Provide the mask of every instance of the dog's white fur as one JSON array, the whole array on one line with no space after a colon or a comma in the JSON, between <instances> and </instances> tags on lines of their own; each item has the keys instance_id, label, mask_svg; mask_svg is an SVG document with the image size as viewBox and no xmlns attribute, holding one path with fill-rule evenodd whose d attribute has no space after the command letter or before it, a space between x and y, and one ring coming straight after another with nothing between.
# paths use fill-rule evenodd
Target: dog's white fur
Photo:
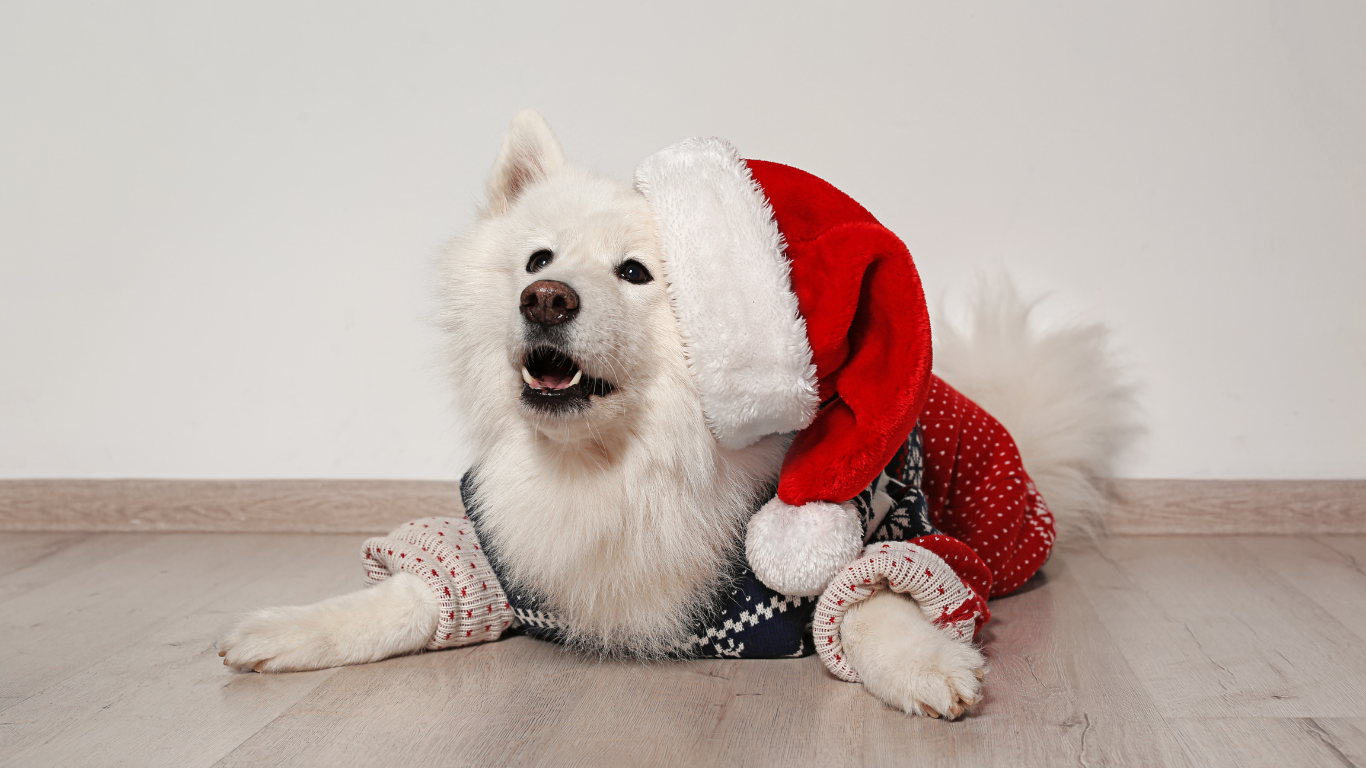
<instances>
[{"instance_id":1,"label":"dog's white fur","mask_svg":"<svg viewBox=\"0 0 1366 768\"><path fill-rule=\"evenodd\" d=\"M981 698L981 682L985 675L986 660L978 648L956 641L950 641L911 604L908 598L889 590L882 590L850 608L841 624L840 637L849 662L858 672L867 690L885 702L910 714L956 718L975 705Z\"/></svg>"},{"instance_id":2,"label":"dog's white fur","mask_svg":"<svg viewBox=\"0 0 1366 768\"><path fill-rule=\"evenodd\" d=\"M1060 542L1103 534L1106 513L1112 501L1106 485L1118 458L1140 431L1133 389L1109 354L1106 328L1101 323L1078 323L1040 332L1031 320L1036 302L1026 301L1008 279L981 280L970 300L967 323L959 326L937 317L934 362L937 373L999 420L1009 431L1021 453L1026 470L1056 517Z\"/></svg>"},{"instance_id":3,"label":"dog's white fur","mask_svg":"<svg viewBox=\"0 0 1366 768\"><path fill-rule=\"evenodd\" d=\"M371 589L342 595L311 605L274 607L259 610L240 621L218 644L227 665L259 672L283 672L325 668L371 662L422 649L437 628L439 607L435 594L421 578L402 571Z\"/></svg>"},{"instance_id":4,"label":"dog's white fur","mask_svg":"<svg viewBox=\"0 0 1366 768\"><path fill-rule=\"evenodd\" d=\"M633 188L569 165L549 128L536 112L516 115L491 174L486 204L473 228L453 243L445 260L442 323L449 332L452 379L473 428L483 534L501 556L508 587L533 589L566 624L569 643L587 650L654 658L670 650L717 591L726 561L738 556L746 520L774 483L789 438L772 435L738 451L722 447L709 429L663 280L641 285L621 281L613 270L626 259L635 259L657 276L664 274L651 208ZM220 644L227 666L260 671L305 670L372 661L423 649L436 623L437 603L417 577L399 574L373 589L302 607L265 609L246 618ZM981 653L938 632L908 598L887 591L850 610L841 633L850 658L871 693L907 713L955 717L978 701L985 662ZM586 375L606 379L618 388L583 413L551 417L521 403L521 364L535 342L518 312L520 292L542 278L566 282L580 296L580 311L560 339ZM542 248L554 251L554 261L533 276L525 271L529 256Z\"/></svg>"},{"instance_id":5,"label":"dog's white fur","mask_svg":"<svg viewBox=\"0 0 1366 768\"><path fill-rule=\"evenodd\" d=\"M762 489L776 476L787 443L772 435L743 450L724 450L712 435L685 360L681 335L662 280L635 286L616 277L615 267L631 258L657 275L664 274L652 214L644 198L629 186L565 164L552 135L536 113L523 113L515 120L494 171L489 199L506 201L501 213L486 215L450 249L445 265L443 324L447 327L455 388L471 420L479 482L476 498L485 515L482 535L501 554L509 587L534 589L566 623L568 642L587 649L657 657L678 645L695 614L704 608L743 538L743 526ZM562 281L580 296L579 316L564 325L566 347L586 375L611 381L618 389L582 414L548 417L522 405L521 361L534 345L518 310L518 297L528 284L541 279ZM542 248L554 252L554 261L533 276L526 273L527 257ZM528 180L522 190L503 189L502 179ZM521 170L506 170L506 163L522 163Z\"/></svg>"}]
</instances>

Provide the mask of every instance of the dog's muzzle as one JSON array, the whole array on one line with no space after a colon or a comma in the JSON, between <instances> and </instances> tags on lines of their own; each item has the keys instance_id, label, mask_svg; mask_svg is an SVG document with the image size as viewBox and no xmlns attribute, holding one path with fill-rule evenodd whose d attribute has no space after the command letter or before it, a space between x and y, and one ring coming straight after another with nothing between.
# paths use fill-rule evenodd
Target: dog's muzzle
<instances>
[{"instance_id":1,"label":"dog's muzzle","mask_svg":"<svg viewBox=\"0 0 1366 768\"><path fill-rule=\"evenodd\" d=\"M539 347L530 352L524 360L521 371L523 382L521 398L524 403L539 411L554 414L564 414L582 411L592 406L592 397L606 397L617 389L613 384L602 379L585 375L578 363L571 357L553 348Z\"/></svg>"}]
</instances>

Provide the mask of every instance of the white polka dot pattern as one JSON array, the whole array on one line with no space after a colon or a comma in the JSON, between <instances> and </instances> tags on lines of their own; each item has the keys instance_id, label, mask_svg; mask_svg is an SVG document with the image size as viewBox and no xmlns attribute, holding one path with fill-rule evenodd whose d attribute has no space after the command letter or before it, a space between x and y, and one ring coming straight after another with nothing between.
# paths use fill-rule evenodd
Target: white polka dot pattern
<instances>
[{"instance_id":1,"label":"white polka dot pattern","mask_svg":"<svg viewBox=\"0 0 1366 768\"><path fill-rule=\"evenodd\" d=\"M1048 559L1055 539L1053 515L1025 471L1019 451L1005 428L982 408L937 377L932 377L927 402L920 421L924 438L924 476L922 486L935 528L969 546L992 573L990 596L1003 596L1020 588Z\"/></svg>"}]
</instances>

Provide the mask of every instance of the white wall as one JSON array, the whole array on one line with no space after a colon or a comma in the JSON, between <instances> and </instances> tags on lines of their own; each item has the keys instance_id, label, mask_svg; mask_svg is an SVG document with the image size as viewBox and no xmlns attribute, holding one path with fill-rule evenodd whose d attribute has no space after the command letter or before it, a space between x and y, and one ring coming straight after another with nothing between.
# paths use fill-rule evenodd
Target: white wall
<instances>
[{"instance_id":1,"label":"white wall","mask_svg":"<svg viewBox=\"0 0 1366 768\"><path fill-rule=\"evenodd\" d=\"M1366 477L1366 5L1359 2L990 3L896 2L796 5L626 3L553 9L510 3L199 3L138 0L101 4L52 1L0 4L0 477L456 477L464 456L426 325L431 262L444 240L466 225L506 120L523 105L541 109L577 161L622 177L648 153L691 134L725 135L751 156L794 164L829 179L865 204L909 243L932 295L960 288L979 272L1006 267L1028 291L1051 291L1050 315L1104 318L1141 382L1150 433L1126 466L1128 476L1237 477Z\"/></svg>"}]
</instances>

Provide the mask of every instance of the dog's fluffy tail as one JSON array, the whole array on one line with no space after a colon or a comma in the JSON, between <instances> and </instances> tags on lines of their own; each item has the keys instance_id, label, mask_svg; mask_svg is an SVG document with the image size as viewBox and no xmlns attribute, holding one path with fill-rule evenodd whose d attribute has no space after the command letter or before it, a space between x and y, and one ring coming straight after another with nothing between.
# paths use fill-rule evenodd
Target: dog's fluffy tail
<instances>
[{"instance_id":1,"label":"dog's fluffy tail","mask_svg":"<svg viewBox=\"0 0 1366 768\"><path fill-rule=\"evenodd\" d=\"M987 410L1008 429L1021 452L1025 468L1056 517L1060 540L1091 537L1102 533L1111 499L1108 483L1116 458L1139 432L1133 392L1107 350L1107 331L1102 324L1076 325L1043 332L1033 329L1031 318L1036 302L1026 302L1009 280L981 281L970 303L969 321L963 329L939 319L934 354L935 369L946 381Z\"/></svg>"}]
</instances>

